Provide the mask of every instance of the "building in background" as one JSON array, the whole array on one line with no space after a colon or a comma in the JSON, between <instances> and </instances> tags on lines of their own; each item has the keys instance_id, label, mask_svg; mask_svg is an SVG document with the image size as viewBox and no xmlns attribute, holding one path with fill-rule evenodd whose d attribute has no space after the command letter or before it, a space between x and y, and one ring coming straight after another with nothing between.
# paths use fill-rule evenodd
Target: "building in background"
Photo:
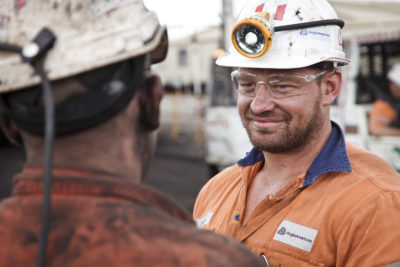
<instances>
[{"instance_id":1,"label":"building in background","mask_svg":"<svg viewBox=\"0 0 400 267\"><path fill-rule=\"evenodd\" d=\"M214 61L213 56L214 52L220 47L221 27L217 26L205 30L176 40L170 40L168 55L166 61L155 66L156 71L159 73L167 90L177 90L186 93L191 93L200 94L205 93L206 89L209 84L212 66Z\"/></svg>"}]
</instances>

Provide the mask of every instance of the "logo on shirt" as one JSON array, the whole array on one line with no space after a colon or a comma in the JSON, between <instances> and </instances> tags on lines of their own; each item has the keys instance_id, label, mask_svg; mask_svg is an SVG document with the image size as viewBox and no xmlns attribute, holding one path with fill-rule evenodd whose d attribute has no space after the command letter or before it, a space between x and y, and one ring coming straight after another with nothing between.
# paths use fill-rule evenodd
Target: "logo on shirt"
<instances>
[{"instance_id":1,"label":"logo on shirt","mask_svg":"<svg viewBox=\"0 0 400 267\"><path fill-rule=\"evenodd\" d=\"M312 248L315 238L318 232L317 230L298 224L285 220L284 220L278 228L278 230L275 235L273 239L274 240L290 245L305 251L310 252Z\"/></svg>"},{"instance_id":2,"label":"logo on shirt","mask_svg":"<svg viewBox=\"0 0 400 267\"><path fill-rule=\"evenodd\" d=\"M287 228L283 227L278 230L278 234L283 235L287 234L286 233L286 229Z\"/></svg>"},{"instance_id":3,"label":"logo on shirt","mask_svg":"<svg viewBox=\"0 0 400 267\"><path fill-rule=\"evenodd\" d=\"M195 219L196 224L197 228L202 228L206 225L208 225L213 215L213 212L209 212L206 216L199 218Z\"/></svg>"}]
</instances>

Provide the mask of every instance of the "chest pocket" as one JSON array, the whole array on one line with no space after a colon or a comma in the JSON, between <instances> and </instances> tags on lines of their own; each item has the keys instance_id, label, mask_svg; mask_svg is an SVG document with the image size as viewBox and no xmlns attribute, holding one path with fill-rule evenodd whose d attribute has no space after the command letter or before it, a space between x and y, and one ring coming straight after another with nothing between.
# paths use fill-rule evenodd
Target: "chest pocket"
<instances>
[{"instance_id":1,"label":"chest pocket","mask_svg":"<svg viewBox=\"0 0 400 267\"><path fill-rule=\"evenodd\" d=\"M315 229L296 223L287 220L283 220L277 229L271 241L263 244L258 254L265 258L266 262L271 262L270 266L325 266L311 257L310 253L313 247L318 231Z\"/></svg>"}]
</instances>

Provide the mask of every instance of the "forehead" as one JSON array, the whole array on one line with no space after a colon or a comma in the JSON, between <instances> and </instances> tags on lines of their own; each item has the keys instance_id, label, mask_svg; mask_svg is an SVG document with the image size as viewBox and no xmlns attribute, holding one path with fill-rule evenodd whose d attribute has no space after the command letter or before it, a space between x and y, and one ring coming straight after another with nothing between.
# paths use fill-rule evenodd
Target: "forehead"
<instances>
[{"instance_id":1,"label":"forehead","mask_svg":"<svg viewBox=\"0 0 400 267\"><path fill-rule=\"evenodd\" d=\"M315 69L309 68L288 69L266 69L248 68L239 68L239 71L241 71L257 75L261 75L280 74L295 74L304 75L313 74L315 73Z\"/></svg>"}]
</instances>

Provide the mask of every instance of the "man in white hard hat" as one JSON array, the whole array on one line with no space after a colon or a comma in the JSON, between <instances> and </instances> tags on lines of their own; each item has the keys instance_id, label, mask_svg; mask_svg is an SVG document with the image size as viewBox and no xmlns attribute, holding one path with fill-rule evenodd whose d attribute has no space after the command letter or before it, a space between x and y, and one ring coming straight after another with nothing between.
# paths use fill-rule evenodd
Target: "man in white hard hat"
<instances>
[{"instance_id":1,"label":"man in white hard hat","mask_svg":"<svg viewBox=\"0 0 400 267\"><path fill-rule=\"evenodd\" d=\"M165 27L160 25L156 15L146 9L141 0L96 0L92 1L70 0L52 1L46 0L22 1L2 0L0 4L0 92L2 123L8 135L18 139L17 130L26 149L27 161L23 170L15 177L13 196L0 202L0 267L55 266L262 266L261 260L242 245L226 237L197 229L188 213L178 205L152 189L140 184L153 151L159 120L159 109L163 91L159 78L150 72L150 65L165 59L168 41Z\"/></svg>"},{"instance_id":2,"label":"man in white hard hat","mask_svg":"<svg viewBox=\"0 0 400 267\"><path fill-rule=\"evenodd\" d=\"M246 245L256 254L261 256L269 266L383 266L395 263L400 264L400 177L391 166L376 156L345 141L342 131L336 123L330 120L330 106L339 94L342 81L340 67L349 63L343 52L340 31L343 23L326 0L251 0L244 8L232 33L233 46L216 61L218 65L237 68L231 75L238 94L238 110L243 124L254 147L245 157L212 178L201 190L195 203L194 216L199 227L230 236Z\"/></svg>"},{"instance_id":3,"label":"man in white hard hat","mask_svg":"<svg viewBox=\"0 0 400 267\"><path fill-rule=\"evenodd\" d=\"M400 136L400 125L398 116L400 116L398 113L400 108L400 63L395 63L392 67L388 73L387 77L389 82L390 96L385 99L377 99L374 103L371 111L369 115L370 122L369 125L369 130L372 135L381 136Z\"/></svg>"}]
</instances>

